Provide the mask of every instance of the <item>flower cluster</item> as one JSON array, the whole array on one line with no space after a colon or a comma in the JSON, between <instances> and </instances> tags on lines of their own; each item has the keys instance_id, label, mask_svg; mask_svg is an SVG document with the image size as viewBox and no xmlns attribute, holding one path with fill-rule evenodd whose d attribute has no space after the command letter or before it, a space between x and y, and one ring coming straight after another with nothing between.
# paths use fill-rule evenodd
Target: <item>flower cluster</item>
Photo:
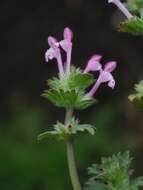
<instances>
[{"instance_id":1,"label":"flower cluster","mask_svg":"<svg viewBox=\"0 0 143 190\"><path fill-rule=\"evenodd\" d=\"M65 73L69 76L71 72L71 63L72 43L73 33L67 26L64 30L63 37L64 35L64 39L60 41L58 41L53 37L48 37L48 43L50 47L47 51L46 50L45 57L47 62L52 59L54 58L56 59L58 64L59 74L61 80ZM103 68L100 62L102 56L100 55L95 54L95 55L91 57L91 58L88 62L86 67L83 72L83 74L86 74L92 71L97 71L99 72L99 76L94 85L91 89L87 94L89 96L93 96L101 84L107 82L108 86L112 88L112 90L115 86L115 81L111 73L116 68L117 64L115 61L111 61L105 64L105 65ZM66 53L66 61L64 66L63 63L61 53L61 49L63 49Z\"/></svg>"},{"instance_id":2,"label":"flower cluster","mask_svg":"<svg viewBox=\"0 0 143 190\"><path fill-rule=\"evenodd\" d=\"M98 55L94 55L89 61L84 71L84 73L86 73L92 71L99 71L100 74L99 75L98 79L97 79L95 84L89 92L88 95L93 96L101 84L107 82L108 86L112 88L112 90L115 86L115 81L111 73L115 68L116 68L117 64L115 61L111 61L105 64L104 68L103 69L101 63L100 65L100 61L102 57L103 56Z\"/></svg>"},{"instance_id":3,"label":"flower cluster","mask_svg":"<svg viewBox=\"0 0 143 190\"><path fill-rule=\"evenodd\" d=\"M69 76L70 72L71 57L72 49L72 41L73 35L72 31L68 28L65 28L64 31L64 35L63 33L64 38L65 39L59 42L53 37L48 37L48 43L50 47L45 54L46 61L49 62L47 61L54 59L52 58L56 58L57 59L58 67L60 76L61 78L64 74L64 69L62 60L61 56L61 52L60 47L65 51L67 55L66 66L66 71Z\"/></svg>"}]
</instances>

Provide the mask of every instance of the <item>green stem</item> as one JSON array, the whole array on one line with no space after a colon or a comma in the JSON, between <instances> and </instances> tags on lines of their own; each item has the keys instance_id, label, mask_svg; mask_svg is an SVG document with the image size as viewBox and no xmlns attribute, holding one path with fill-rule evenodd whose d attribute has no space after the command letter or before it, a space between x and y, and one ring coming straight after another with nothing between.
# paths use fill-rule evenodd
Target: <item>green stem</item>
<instances>
[{"instance_id":1,"label":"green stem","mask_svg":"<svg viewBox=\"0 0 143 190\"><path fill-rule=\"evenodd\" d=\"M67 154L68 164L69 170L71 181L73 188L73 190L81 190L81 186L80 184L78 175L76 166L75 159L74 151L73 142L71 140L67 140L66 142L67 150ZM66 111L65 124L67 124L68 120L72 117L73 111L74 110L70 110L70 109Z\"/></svg>"},{"instance_id":2,"label":"green stem","mask_svg":"<svg viewBox=\"0 0 143 190\"><path fill-rule=\"evenodd\" d=\"M68 122L70 118L71 119L73 114L73 110L72 109L68 109L66 110L65 121L65 126Z\"/></svg>"},{"instance_id":3,"label":"green stem","mask_svg":"<svg viewBox=\"0 0 143 190\"><path fill-rule=\"evenodd\" d=\"M66 142L67 148L67 153L68 163L70 176L73 188L73 190L81 190L81 186L80 184L78 175L75 161L75 157L74 152L73 145L72 141L68 141Z\"/></svg>"}]
</instances>

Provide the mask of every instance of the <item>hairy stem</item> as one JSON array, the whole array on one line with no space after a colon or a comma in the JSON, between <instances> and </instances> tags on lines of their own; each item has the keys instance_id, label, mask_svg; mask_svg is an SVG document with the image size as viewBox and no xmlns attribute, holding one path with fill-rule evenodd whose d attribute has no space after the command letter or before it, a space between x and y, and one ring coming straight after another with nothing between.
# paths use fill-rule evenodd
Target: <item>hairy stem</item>
<instances>
[{"instance_id":1,"label":"hairy stem","mask_svg":"<svg viewBox=\"0 0 143 190\"><path fill-rule=\"evenodd\" d=\"M68 163L70 175L71 180L73 188L73 190L81 190L81 186L80 184L78 175L75 161L75 157L74 153L73 142L71 141L67 141L66 143L67 147L67 151Z\"/></svg>"},{"instance_id":2,"label":"hairy stem","mask_svg":"<svg viewBox=\"0 0 143 190\"><path fill-rule=\"evenodd\" d=\"M71 181L73 188L73 190L81 190L81 186L80 184L78 175L75 161L74 149L73 145L73 141L71 140L67 140L66 143L67 150L67 154L68 164L69 170ZM73 111L73 110L68 109L67 111L66 109L65 124L67 124L68 120L72 117Z\"/></svg>"}]
</instances>

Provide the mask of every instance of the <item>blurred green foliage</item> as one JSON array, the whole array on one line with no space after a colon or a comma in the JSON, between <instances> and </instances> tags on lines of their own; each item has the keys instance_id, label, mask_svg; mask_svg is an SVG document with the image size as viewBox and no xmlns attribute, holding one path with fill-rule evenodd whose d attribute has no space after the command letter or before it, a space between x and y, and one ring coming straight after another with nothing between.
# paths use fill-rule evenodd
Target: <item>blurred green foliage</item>
<instances>
[{"instance_id":1,"label":"blurred green foliage","mask_svg":"<svg viewBox=\"0 0 143 190\"><path fill-rule=\"evenodd\" d=\"M119 29L119 31L123 32L127 32L133 35L138 36L143 36L143 18L135 17L134 17L131 19L121 23Z\"/></svg>"},{"instance_id":2,"label":"blurred green foliage","mask_svg":"<svg viewBox=\"0 0 143 190\"><path fill-rule=\"evenodd\" d=\"M41 128L45 129L49 127L43 127L45 119L44 111L36 108L30 109L23 108L22 111L18 111L13 116L11 120L4 120L0 123L2 127L0 131L0 147L1 151L0 162L0 187L4 190L38 190L42 189L45 190L52 189L56 190L71 189L68 173L65 149L64 143L60 143L56 141L46 141L39 143L37 141L37 134L41 132ZM101 155L108 155L119 150L127 148L132 148L136 147L135 142L131 145L131 143L124 144L124 140L120 144L118 143L120 138L124 136L117 132L118 128L118 124L116 122L116 118L117 116L114 110L114 106L108 104L99 109L96 113L93 110L90 119L97 128L97 135L92 137L87 135L80 136L76 141L76 153L80 176L82 183L86 180L86 167L92 162L99 159ZM113 131L112 128L114 125L115 129ZM124 133L125 137L128 134ZM96 123L95 120L95 114L96 116ZM83 176L83 170L85 174Z\"/></svg>"},{"instance_id":3,"label":"blurred green foliage","mask_svg":"<svg viewBox=\"0 0 143 190\"><path fill-rule=\"evenodd\" d=\"M135 93L130 95L129 96L129 100L135 104L133 105L135 105L141 108L143 107L143 80L142 80L137 84L135 85L134 90L135 88Z\"/></svg>"}]
</instances>

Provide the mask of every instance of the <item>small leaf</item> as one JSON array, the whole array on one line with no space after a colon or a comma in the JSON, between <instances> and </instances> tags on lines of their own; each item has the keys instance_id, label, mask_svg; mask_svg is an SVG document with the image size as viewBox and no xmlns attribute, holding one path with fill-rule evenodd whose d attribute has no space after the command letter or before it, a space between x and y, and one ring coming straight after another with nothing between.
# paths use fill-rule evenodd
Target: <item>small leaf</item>
<instances>
[{"instance_id":1,"label":"small leaf","mask_svg":"<svg viewBox=\"0 0 143 190\"><path fill-rule=\"evenodd\" d=\"M70 91L66 91L66 92L62 90L47 90L41 95L46 98L47 98L54 104L58 107L70 108L79 109L84 109L93 104L96 101L93 98L88 96L81 93L79 93L74 90Z\"/></svg>"},{"instance_id":2,"label":"small leaf","mask_svg":"<svg viewBox=\"0 0 143 190\"><path fill-rule=\"evenodd\" d=\"M93 180L91 180L85 185L88 186L83 189L86 190L108 190L105 184L101 183L102 182L97 182Z\"/></svg>"},{"instance_id":3,"label":"small leaf","mask_svg":"<svg viewBox=\"0 0 143 190\"><path fill-rule=\"evenodd\" d=\"M97 164L93 164L92 166L88 168L88 174L92 175L90 174L94 175L98 175L97 176L101 174L101 169L99 165Z\"/></svg>"},{"instance_id":4,"label":"small leaf","mask_svg":"<svg viewBox=\"0 0 143 190\"><path fill-rule=\"evenodd\" d=\"M43 133L42 132L39 136L38 134L37 140L40 141L46 139L56 139L58 137L58 133L57 135L56 131L47 131Z\"/></svg>"},{"instance_id":5,"label":"small leaf","mask_svg":"<svg viewBox=\"0 0 143 190\"><path fill-rule=\"evenodd\" d=\"M87 124L83 124L81 125L77 125L76 130L76 131L80 131L85 132L86 131L92 135L96 134L95 133L95 129L96 130L94 126Z\"/></svg>"},{"instance_id":6,"label":"small leaf","mask_svg":"<svg viewBox=\"0 0 143 190\"><path fill-rule=\"evenodd\" d=\"M80 94L82 95L78 96L78 99L76 107L78 109L84 109L94 104L94 103L98 103L96 102L98 101L93 98L89 96L85 95Z\"/></svg>"},{"instance_id":7,"label":"small leaf","mask_svg":"<svg viewBox=\"0 0 143 190\"><path fill-rule=\"evenodd\" d=\"M143 81L140 81L138 85L137 83L135 86L135 89L136 93L134 94L129 95L129 97L128 97L130 101L134 103L134 105L138 107L143 108Z\"/></svg>"},{"instance_id":8,"label":"small leaf","mask_svg":"<svg viewBox=\"0 0 143 190\"><path fill-rule=\"evenodd\" d=\"M77 120L74 117L72 118L68 121L66 125L59 122L57 122L54 126L54 130L52 131L47 131L39 135L38 136L38 141L40 141L46 139L52 139L65 140L73 138L74 136L75 135L80 132L85 132L85 131L91 134L92 135L94 135L95 131L95 127L91 125L83 124L84 125L79 125L79 121Z\"/></svg>"},{"instance_id":9,"label":"small leaf","mask_svg":"<svg viewBox=\"0 0 143 190\"><path fill-rule=\"evenodd\" d=\"M69 81L69 86L71 89L75 89L79 90L77 89L83 90L90 86L94 81L95 83L94 77L93 79L93 75L89 74L84 74L78 73L80 74L77 74L73 76L71 76L71 79Z\"/></svg>"},{"instance_id":10,"label":"small leaf","mask_svg":"<svg viewBox=\"0 0 143 190\"><path fill-rule=\"evenodd\" d=\"M119 153L110 157L105 158L107 157L102 158L101 163L100 165L94 164L90 167L89 166L88 172L91 176L87 183L86 182L86 186L85 190L98 190L98 188L97 184L101 185L102 188L108 190L139 190L139 187L143 186L143 177L141 177L134 179L130 179L129 169L131 162L132 158L130 158L129 151L127 151L123 153ZM100 190L100 185L99 188Z\"/></svg>"},{"instance_id":11,"label":"small leaf","mask_svg":"<svg viewBox=\"0 0 143 190\"><path fill-rule=\"evenodd\" d=\"M143 185L143 176L141 177L139 177L134 180L132 180L131 185L131 190L138 190L140 186L141 188Z\"/></svg>"},{"instance_id":12,"label":"small leaf","mask_svg":"<svg viewBox=\"0 0 143 190\"><path fill-rule=\"evenodd\" d=\"M83 74L79 69L73 68L72 67L72 71L69 77L66 73L65 73L63 77L59 79L54 77L52 80L49 80L47 81L50 88L52 89L59 90L61 89L66 92L66 91L70 91L74 90L78 91L82 91L86 89L88 87L94 82L95 82L95 80L93 76L94 75L88 74Z\"/></svg>"},{"instance_id":13,"label":"small leaf","mask_svg":"<svg viewBox=\"0 0 143 190\"><path fill-rule=\"evenodd\" d=\"M135 87L136 92L141 96L139 97L143 97L143 80L142 80L138 83L140 84L136 84Z\"/></svg>"},{"instance_id":14,"label":"small leaf","mask_svg":"<svg viewBox=\"0 0 143 190\"><path fill-rule=\"evenodd\" d=\"M73 106L73 104L74 106L77 100L78 96L78 95L75 91L65 92L62 90L59 91L55 90L48 90L50 91L46 91L41 95L46 98L47 98L53 103L57 106L60 107L64 107L69 108Z\"/></svg>"}]
</instances>

